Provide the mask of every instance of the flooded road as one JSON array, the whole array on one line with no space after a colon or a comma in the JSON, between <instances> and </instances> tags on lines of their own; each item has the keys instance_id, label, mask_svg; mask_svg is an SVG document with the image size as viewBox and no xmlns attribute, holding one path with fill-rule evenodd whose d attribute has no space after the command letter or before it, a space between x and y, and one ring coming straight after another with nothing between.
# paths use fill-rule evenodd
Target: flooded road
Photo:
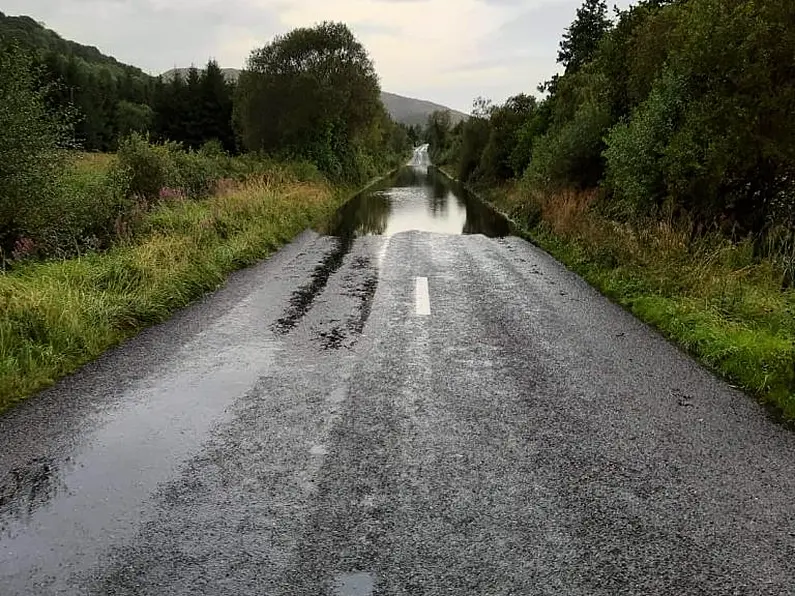
<instances>
[{"instance_id":1,"label":"flooded road","mask_svg":"<svg viewBox=\"0 0 795 596\"><path fill-rule=\"evenodd\" d=\"M791 594L795 576L795 435L771 422L759 404L728 386L534 246L510 234L508 222L427 165L427 155L419 150L409 166L347 203L318 233L309 230L265 262L234 275L223 289L118 347L69 378L0 417L0 596L254 596L544 595L591 596L678 594L765 596Z\"/></svg>"},{"instance_id":2,"label":"flooded road","mask_svg":"<svg viewBox=\"0 0 795 596\"><path fill-rule=\"evenodd\" d=\"M371 235L392 236L401 232L418 231L458 235L463 234L482 234L489 237L504 237L512 232L507 220L436 169L425 165L409 165L350 201L320 230L333 236L344 237L357 237Z\"/></svg>"}]
</instances>

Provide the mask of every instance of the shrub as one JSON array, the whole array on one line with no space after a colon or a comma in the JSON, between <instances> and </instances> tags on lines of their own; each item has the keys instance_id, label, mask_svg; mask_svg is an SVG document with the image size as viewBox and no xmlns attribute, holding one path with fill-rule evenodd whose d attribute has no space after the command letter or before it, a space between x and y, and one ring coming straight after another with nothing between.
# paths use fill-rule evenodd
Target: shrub
<instances>
[{"instance_id":1,"label":"shrub","mask_svg":"<svg viewBox=\"0 0 795 596\"><path fill-rule=\"evenodd\" d=\"M204 143L198 152L199 155L206 158L221 160L229 157L229 154L225 150L221 142L216 139L212 139Z\"/></svg>"},{"instance_id":2,"label":"shrub","mask_svg":"<svg viewBox=\"0 0 795 596\"><path fill-rule=\"evenodd\" d=\"M65 158L61 148L68 138L69 129L67 115L48 110L45 101L45 92L35 87L31 58L17 47L0 48L0 266L10 257L20 239L29 236L41 205L52 205L58 192L58 174Z\"/></svg>"},{"instance_id":3,"label":"shrub","mask_svg":"<svg viewBox=\"0 0 795 596\"><path fill-rule=\"evenodd\" d=\"M199 199L211 194L216 181L222 176L221 167L215 158L207 157L191 152L172 149L169 154L173 164L174 178L169 181L169 186L181 189L186 196L192 199Z\"/></svg>"},{"instance_id":4,"label":"shrub","mask_svg":"<svg viewBox=\"0 0 795 596\"><path fill-rule=\"evenodd\" d=\"M610 132L606 140L607 147L605 151L606 167L606 185L616 200L621 204L618 210L630 215L651 214L660 206L666 192L663 168L663 157L683 111L686 87L684 78L668 70L657 83L647 100L634 112L630 122L616 125Z\"/></svg>"},{"instance_id":5,"label":"shrub","mask_svg":"<svg viewBox=\"0 0 795 596\"><path fill-rule=\"evenodd\" d=\"M591 100L579 108L573 119L536 140L533 149L532 159L524 178L534 186L547 189L558 189L566 187L584 189L597 186L603 171L603 162L604 136L610 125L610 116L608 108L597 100Z\"/></svg>"},{"instance_id":6,"label":"shrub","mask_svg":"<svg viewBox=\"0 0 795 596\"><path fill-rule=\"evenodd\" d=\"M156 200L160 195L160 190L179 180L173 158L176 148L174 144L155 145L149 142L148 138L138 133L134 133L119 142L118 161L120 167L126 169L129 173L130 179L129 192L132 196L149 201Z\"/></svg>"},{"instance_id":7,"label":"shrub","mask_svg":"<svg viewBox=\"0 0 795 596\"><path fill-rule=\"evenodd\" d=\"M30 228L28 235L35 240L43 253L50 255L67 256L87 250L107 248L120 233L128 233L136 210L136 203L128 197L129 178L126 171L119 168L111 168L106 171L85 171L72 166L67 168L60 174L58 194L52 194L49 202L40 205L35 212L36 216L29 219Z\"/></svg>"}]
</instances>

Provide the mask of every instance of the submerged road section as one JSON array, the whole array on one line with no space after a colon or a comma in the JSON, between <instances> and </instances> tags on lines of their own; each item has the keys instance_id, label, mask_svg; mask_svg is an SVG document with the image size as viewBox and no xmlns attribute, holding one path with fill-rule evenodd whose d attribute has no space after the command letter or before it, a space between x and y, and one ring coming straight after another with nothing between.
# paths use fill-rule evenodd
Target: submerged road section
<instances>
[{"instance_id":1,"label":"submerged road section","mask_svg":"<svg viewBox=\"0 0 795 596\"><path fill-rule=\"evenodd\" d=\"M0 418L0 595L477 595L783 595L795 592L795 438L750 398L729 387L534 246L511 235L507 222L432 170L420 161L350 202L318 231L308 231L264 264L235 274L225 288L117 349Z\"/></svg>"}]
</instances>

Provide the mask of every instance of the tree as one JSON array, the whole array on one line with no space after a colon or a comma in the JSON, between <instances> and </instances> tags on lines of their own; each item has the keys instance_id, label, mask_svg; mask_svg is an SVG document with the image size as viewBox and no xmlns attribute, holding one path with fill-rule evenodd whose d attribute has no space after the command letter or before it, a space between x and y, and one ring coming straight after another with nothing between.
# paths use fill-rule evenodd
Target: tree
<instances>
[{"instance_id":1,"label":"tree","mask_svg":"<svg viewBox=\"0 0 795 596\"><path fill-rule=\"evenodd\" d=\"M238 83L235 120L240 137L246 149L286 153L314 160L322 170L334 175L342 174L344 155L377 124L382 107L379 84L372 62L364 49L345 24L325 22L313 28L301 28L276 38L263 48L252 53Z\"/></svg>"},{"instance_id":2,"label":"tree","mask_svg":"<svg viewBox=\"0 0 795 596\"><path fill-rule=\"evenodd\" d=\"M491 110L489 122L490 130L489 139L483 151L477 173L483 182L493 183L510 179L514 173L512 155L517 144L519 130L534 114L536 107L535 97L521 94L510 98L502 105Z\"/></svg>"},{"instance_id":3,"label":"tree","mask_svg":"<svg viewBox=\"0 0 795 596\"><path fill-rule=\"evenodd\" d=\"M490 133L488 113L484 111L486 106L481 102L478 107L478 100L476 100L476 115L468 119L464 124L462 129L460 150L458 150L457 177L461 182L469 182L480 163L483 152L488 142Z\"/></svg>"},{"instance_id":4,"label":"tree","mask_svg":"<svg viewBox=\"0 0 795 596\"><path fill-rule=\"evenodd\" d=\"M616 127L607 139L608 182L615 197L642 211L665 201L689 215L701 227L719 222L742 233L763 234L772 224L792 225L795 218L795 132L790 122L795 105L795 71L791 57L795 49L795 11L790 0L691 0L664 8L660 15L673 24L664 72L653 83L650 94L633 113L628 123Z\"/></svg>"},{"instance_id":5,"label":"tree","mask_svg":"<svg viewBox=\"0 0 795 596\"><path fill-rule=\"evenodd\" d=\"M429 150L432 161L442 163L445 161L443 156L450 150L451 134L451 121L450 112L445 110L438 110L429 115L426 131L426 141L430 146Z\"/></svg>"},{"instance_id":6,"label":"tree","mask_svg":"<svg viewBox=\"0 0 795 596\"><path fill-rule=\"evenodd\" d=\"M562 39L558 56L558 60L566 69L566 73L575 72L579 70L593 58L605 33L610 29L611 24L607 16L607 6L605 0L586 0L577 11L575 20L565 32Z\"/></svg>"},{"instance_id":7,"label":"tree","mask_svg":"<svg viewBox=\"0 0 795 596\"><path fill-rule=\"evenodd\" d=\"M234 133L232 127L233 91L230 84L225 79L223 73L215 60L210 60L201 75L200 92L202 110L201 123L201 129L204 142L215 139L220 142L226 151L233 151L235 147Z\"/></svg>"},{"instance_id":8,"label":"tree","mask_svg":"<svg viewBox=\"0 0 795 596\"><path fill-rule=\"evenodd\" d=\"M116 129L119 136L124 137L133 132L145 133L150 129L153 117L153 111L148 105L142 104L137 104L123 100L117 102L116 111Z\"/></svg>"}]
</instances>

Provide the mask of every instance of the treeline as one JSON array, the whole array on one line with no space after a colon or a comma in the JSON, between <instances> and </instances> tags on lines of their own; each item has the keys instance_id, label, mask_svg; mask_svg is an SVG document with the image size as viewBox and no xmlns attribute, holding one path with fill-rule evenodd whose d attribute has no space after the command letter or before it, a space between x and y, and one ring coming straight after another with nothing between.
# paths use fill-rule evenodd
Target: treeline
<instances>
[{"instance_id":1,"label":"treeline","mask_svg":"<svg viewBox=\"0 0 795 596\"><path fill-rule=\"evenodd\" d=\"M544 99L520 95L499 106L478 100L473 118L453 128L443 114L432 115L426 132L435 162L454 166L459 178L473 185L495 185L510 179L520 179L527 189L544 193L599 188L598 207L613 218L625 221L669 217L691 220L694 235L713 229L735 238L751 235L761 238L774 229L792 229L795 219L795 65L795 4L788 0L644 0L610 18L605 0L586 0L562 38L558 59L565 71L538 88Z\"/></svg>"},{"instance_id":2,"label":"treeline","mask_svg":"<svg viewBox=\"0 0 795 596\"><path fill-rule=\"evenodd\" d=\"M70 113L75 146L86 151L110 152L117 150L119 141L133 132L149 134L156 142L176 141L196 150L208 141L219 141L228 152L237 152L237 145L231 122L234 86L225 80L217 63L212 59L203 70L192 67L185 78L177 72L166 81L161 77L135 76L129 71L116 72L112 69L86 62L75 56L50 53L32 53L32 65L38 85L46 91L46 103L53 112Z\"/></svg>"},{"instance_id":3,"label":"treeline","mask_svg":"<svg viewBox=\"0 0 795 596\"><path fill-rule=\"evenodd\" d=\"M190 68L184 78L178 71L166 79L153 77L134 67L123 64L93 48L64 39L27 16L13 17L0 13L0 41L4 47L17 46L29 54L36 83L45 93L46 104L51 111L69 115L73 130L72 140L76 147L89 151L116 151L120 139L134 132L147 133L156 141L175 141L195 150L210 140L219 141L227 151L236 152L238 148L231 121L234 85L225 80L216 62L211 59L204 69Z\"/></svg>"},{"instance_id":4,"label":"treeline","mask_svg":"<svg viewBox=\"0 0 795 596\"><path fill-rule=\"evenodd\" d=\"M319 171L334 182L356 185L405 160L412 132L392 121L381 104L379 83L368 54L344 24L325 23L310 29L298 29L253 52L239 85L229 84L213 60L204 70L191 69L184 78L177 74L168 81L158 80L151 86L133 72L104 64L88 64L78 55L56 56L34 51L17 39L0 44L0 266L33 257L64 256L107 247L127 235L141 214L167 199L198 199L211 194L217 180L261 173L260 163L291 162L303 172ZM112 167L96 171L75 166L75 148L119 150Z\"/></svg>"},{"instance_id":5,"label":"treeline","mask_svg":"<svg viewBox=\"0 0 795 596\"><path fill-rule=\"evenodd\" d=\"M191 67L184 78L179 71L175 71L167 82L160 77L155 84L152 100L153 117L147 128L157 140L178 142L189 148L197 149L209 141L218 141L227 152L236 153L238 148L232 124L232 113L235 84L226 80L219 66L214 60L210 60L203 70Z\"/></svg>"},{"instance_id":6,"label":"treeline","mask_svg":"<svg viewBox=\"0 0 795 596\"><path fill-rule=\"evenodd\" d=\"M75 143L89 151L107 151L115 148L118 138L132 130L148 130L152 121L152 95L155 79L137 68L123 64L112 58L104 55L96 48L67 41L27 16L13 17L0 13L0 44L5 48L15 46L25 51L29 56L37 85L46 92L46 104L52 111L70 112Z\"/></svg>"},{"instance_id":7,"label":"treeline","mask_svg":"<svg viewBox=\"0 0 795 596\"><path fill-rule=\"evenodd\" d=\"M315 28L295 30L252 54L240 85L226 79L214 59L202 69L192 68L156 78L101 54L98 49L67 41L28 17L11 17L0 14L0 46L21 48L29 54L36 84L44 93L45 103L52 112L70 116L73 146L89 151L116 151L119 141L133 132L147 134L155 142L176 142L195 151L211 140L219 143L230 154L258 151L311 160L332 177L362 178L381 167L378 162L385 153L403 152L411 141L417 141L417 130L392 122L381 103L379 84L368 54L344 24L324 23Z\"/></svg>"}]
</instances>

